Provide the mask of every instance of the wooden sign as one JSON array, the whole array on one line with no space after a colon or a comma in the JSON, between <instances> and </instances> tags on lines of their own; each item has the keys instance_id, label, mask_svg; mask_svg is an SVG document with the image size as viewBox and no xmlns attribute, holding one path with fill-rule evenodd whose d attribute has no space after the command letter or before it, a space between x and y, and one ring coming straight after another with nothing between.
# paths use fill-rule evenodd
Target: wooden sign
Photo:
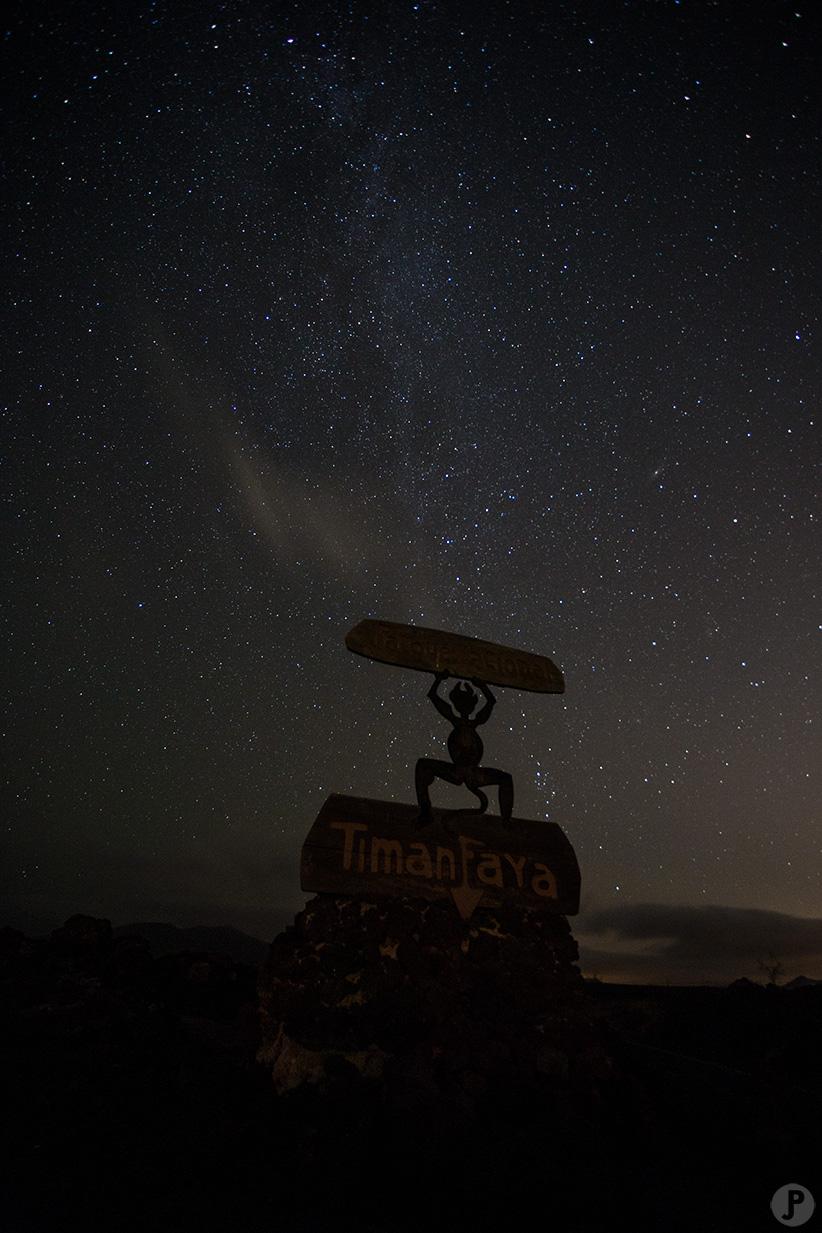
<instances>
[{"instance_id":1,"label":"wooden sign","mask_svg":"<svg viewBox=\"0 0 822 1233\"><path fill-rule=\"evenodd\" d=\"M346 634L345 644L351 651L380 662L433 673L446 671L455 677L482 680L489 684L537 692L564 693L564 682L561 672L549 658L460 635L419 627L366 619Z\"/></svg>"},{"instance_id":2,"label":"wooden sign","mask_svg":"<svg viewBox=\"0 0 822 1233\"><path fill-rule=\"evenodd\" d=\"M561 828L555 823L514 818L507 828L498 817L433 809L434 821L423 828L417 827L418 807L335 794L328 798L302 847L301 888L306 891L367 898L371 895L407 896L437 899L452 898L464 920L468 920L479 903L490 906L511 902L523 908L572 915L579 909L580 874L574 850Z\"/></svg>"}]
</instances>

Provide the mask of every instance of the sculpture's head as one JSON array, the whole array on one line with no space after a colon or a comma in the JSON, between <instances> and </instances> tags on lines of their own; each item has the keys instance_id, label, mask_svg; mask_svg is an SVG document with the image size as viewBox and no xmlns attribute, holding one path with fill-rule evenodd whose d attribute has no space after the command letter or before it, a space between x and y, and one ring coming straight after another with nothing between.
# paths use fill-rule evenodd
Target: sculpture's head
<instances>
[{"instance_id":1,"label":"sculpture's head","mask_svg":"<svg viewBox=\"0 0 822 1233\"><path fill-rule=\"evenodd\" d=\"M477 695L470 685L465 682L459 682L450 692L449 697L452 703L459 714L466 717L472 713L477 701Z\"/></svg>"}]
</instances>

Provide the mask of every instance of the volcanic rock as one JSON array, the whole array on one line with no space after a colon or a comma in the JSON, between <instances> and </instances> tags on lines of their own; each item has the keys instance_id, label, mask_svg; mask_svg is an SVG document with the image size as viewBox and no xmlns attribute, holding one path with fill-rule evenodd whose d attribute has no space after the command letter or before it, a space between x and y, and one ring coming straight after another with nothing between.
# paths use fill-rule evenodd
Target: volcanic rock
<instances>
[{"instance_id":1,"label":"volcanic rock","mask_svg":"<svg viewBox=\"0 0 822 1233\"><path fill-rule=\"evenodd\" d=\"M577 1118L593 1110L611 1070L608 1049L575 963L578 951L565 917L513 908L478 909L466 924L451 904L419 899L360 900L318 895L274 943L259 978L262 1044L258 1054L282 1096L305 1094L362 1099L365 1093L397 1114L424 1118L428 1134L504 1108L546 1107Z\"/></svg>"}]
</instances>

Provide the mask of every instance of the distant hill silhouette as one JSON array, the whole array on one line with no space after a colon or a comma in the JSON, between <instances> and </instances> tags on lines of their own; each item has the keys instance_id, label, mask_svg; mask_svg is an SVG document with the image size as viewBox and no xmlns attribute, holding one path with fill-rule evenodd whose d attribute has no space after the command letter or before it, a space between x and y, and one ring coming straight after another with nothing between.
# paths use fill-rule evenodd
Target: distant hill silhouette
<instances>
[{"instance_id":1,"label":"distant hill silhouette","mask_svg":"<svg viewBox=\"0 0 822 1233\"><path fill-rule=\"evenodd\" d=\"M230 926L199 926L183 928L160 922L143 922L114 927L113 931L114 937L139 936L148 941L155 957L187 951L200 951L227 955L236 962L257 966L265 960L269 951L269 944Z\"/></svg>"}]
</instances>

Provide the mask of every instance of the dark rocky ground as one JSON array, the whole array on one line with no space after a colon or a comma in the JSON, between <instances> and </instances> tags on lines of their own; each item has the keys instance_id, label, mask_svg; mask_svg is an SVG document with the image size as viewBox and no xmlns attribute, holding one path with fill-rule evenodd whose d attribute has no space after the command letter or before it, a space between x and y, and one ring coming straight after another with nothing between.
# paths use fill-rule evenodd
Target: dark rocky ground
<instances>
[{"instance_id":1,"label":"dark rocky ground","mask_svg":"<svg viewBox=\"0 0 822 1233\"><path fill-rule=\"evenodd\" d=\"M144 939L113 936L107 923L80 916L44 940L0 930L0 1030L4 1180L0 1228L11 1233L88 1233L96 1229L321 1233L333 1230L550 1229L561 1230L774 1230L770 1195L787 1182L808 1185L822 1203L822 1136L820 1132L822 988L637 989L594 984L573 990L582 1032L594 1032L603 1046L594 1082L589 1067L575 1094L573 1067L546 1066L535 1085L485 1086L452 1124L389 1104L375 1086L346 1074L328 1090L278 1095L267 1068L258 1065L258 970L220 955L192 951L155 958Z\"/></svg>"}]
</instances>

